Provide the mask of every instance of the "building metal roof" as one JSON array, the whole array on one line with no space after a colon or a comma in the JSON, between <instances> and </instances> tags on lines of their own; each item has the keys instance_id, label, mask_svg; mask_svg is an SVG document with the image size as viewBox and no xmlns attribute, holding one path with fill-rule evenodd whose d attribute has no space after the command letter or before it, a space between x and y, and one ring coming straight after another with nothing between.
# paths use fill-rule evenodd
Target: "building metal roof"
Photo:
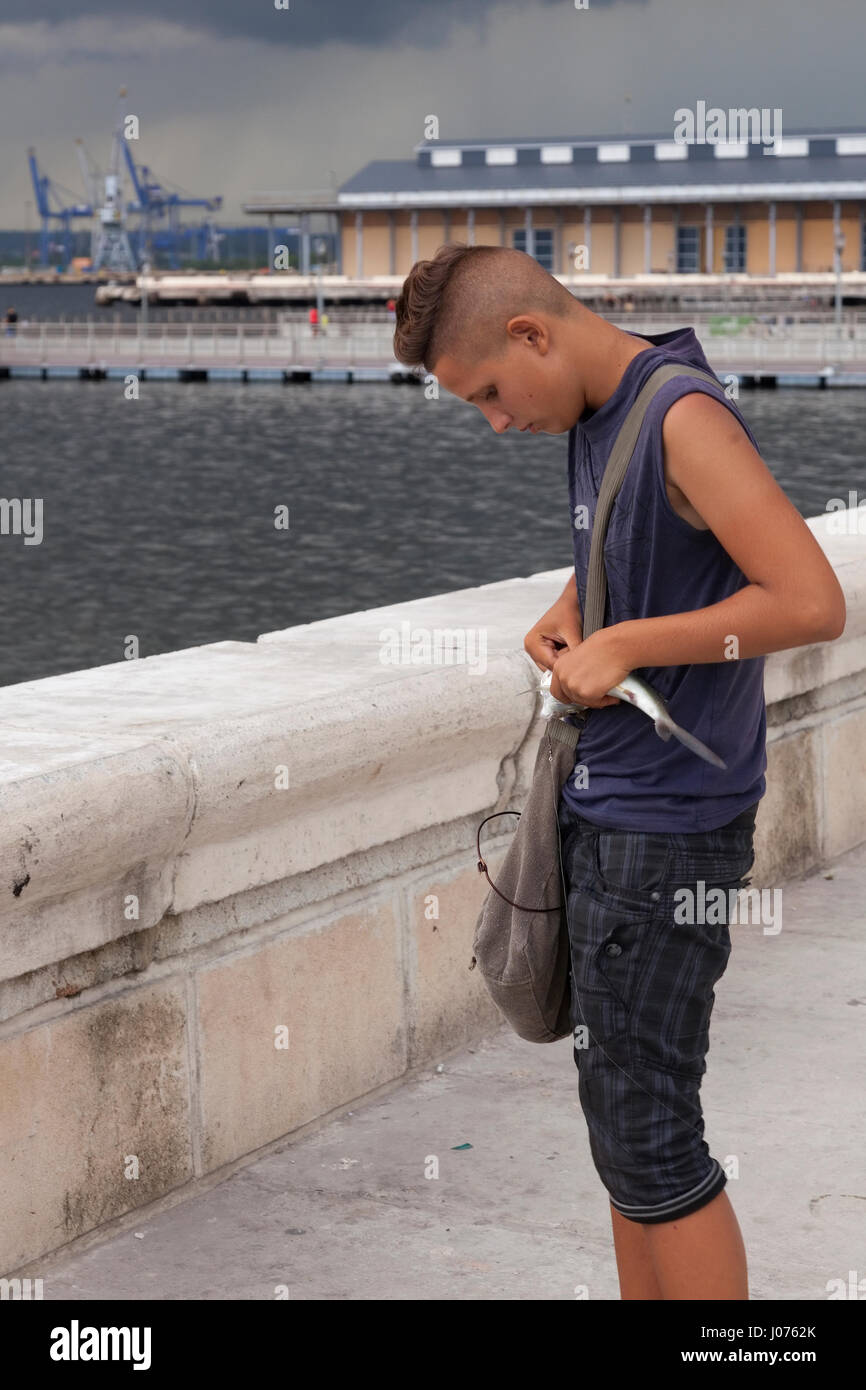
<instances>
[{"instance_id":1,"label":"building metal roof","mask_svg":"<svg viewBox=\"0 0 866 1390\"><path fill-rule=\"evenodd\" d=\"M337 197L341 208L460 207L525 203L659 203L683 201L732 201L752 199L816 199L866 197L866 128L788 131L772 144L755 139L721 143L676 143L670 130L653 134L475 140L425 141L415 147L415 160L373 160L340 187Z\"/></svg>"},{"instance_id":2,"label":"building metal roof","mask_svg":"<svg viewBox=\"0 0 866 1390\"><path fill-rule=\"evenodd\" d=\"M782 137L771 144L756 140L730 141L726 144L678 144L668 131L633 135L616 134L423 141L414 147L415 160L373 160L336 190L302 190L255 193L243 204L249 214L321 213L409 208L473 208L555 204L620 205L769 200L805 201L866 198L866 126L823 130L786 128Z\"/></svg>"}]
</instances>

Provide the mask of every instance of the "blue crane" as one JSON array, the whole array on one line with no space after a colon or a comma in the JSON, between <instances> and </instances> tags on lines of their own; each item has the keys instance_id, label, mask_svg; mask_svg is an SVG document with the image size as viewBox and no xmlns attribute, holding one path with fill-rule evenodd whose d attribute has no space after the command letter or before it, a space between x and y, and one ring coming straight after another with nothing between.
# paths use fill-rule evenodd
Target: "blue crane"
<instances>
[{"instance_id":1,"label":"blue crane","mask_svg":"<svg viewBox=\"0 0 866 1390\"><path fill-rule=\"evenodd\" d=\"M51 222L56 221L61 224L61 240L65 268L71 259L73 248L72 240L73 236L72 221L77 218L92 218L94 210L91 205L82 203L65 203L64 199L73 199L77 196L39 171L35 149L31 147L27 152L37 210L41 220L40 247L40 264L46 268L51 263Z\"/></svg>"},{"instance_id":2,"label":"blue crane","mask_svg":"<svg viewBox=\"0 0 866 1390\"><path fill-rule=\"evenodd\" d=\"M210 215L222 207L222 196L196 198L185 194L179 189L172 191L154 177L151 169L147 165L136 166L130 151L129 142L125 141L122 147L135 195L135 201L127 204L127 211L140 216L137 244L137 257L139 264L152 259L155 249L163 249L167 251L172 269L178 267L178 252L183 238L179 219L181 207L201 207ZM213 251L218 245L218 236L209 215L199 230L199 251L206 247ZM164 218L167 224L164 228L159 225Z\"/></svg>"},{"instance_id":3,"label":"blue crane","mask_svg":"<svg viewBox=\"0 0 866 1390\"><path fill-rule=\"evenodd\" d=\"M42 225L40 248L42 265L49 265L51 220L62 223L62 240L67 264L72 254L72 219L84 217L92 220L91 257L92 269L133 270L153 261L155 250L166 251L171 267L176 269L185 231L196 235L198 259L217 258L220 238L213 216L222 206L222 197L193 197L177 186L171 188L158 181L146 165L137 166L131 154L124 113L126 88L120 88L112 136L109 170L100 173L79 139L75 144L88 202L63 204L61 192L71 199L76 196L39 173L34 149L29 150L30 169ZM201 227L181 228L180 209L197 206L206 212ZM126 202L124 192L124 162L131 180L134 200ZM129 240L130 217L138 219L133 236L135 252Z\"/></svg>"}]
</instances>

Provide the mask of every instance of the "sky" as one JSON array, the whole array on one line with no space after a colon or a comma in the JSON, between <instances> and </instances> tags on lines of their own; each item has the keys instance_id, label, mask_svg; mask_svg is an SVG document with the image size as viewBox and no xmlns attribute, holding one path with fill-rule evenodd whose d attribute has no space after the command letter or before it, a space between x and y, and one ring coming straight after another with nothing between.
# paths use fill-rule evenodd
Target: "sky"
<instances>
[{"instance_id":1,"label":"sky","mask_svg":"<svg viewBox=\"0 0 866 1390\"><path fill-rule=\"evenodd\" d=\"M254 193L335 189L371 159L410 159L429 115L438 116L440 139L655 133L673 129L674 111L703 99L709 106L782 108L784 129L864 126L865 0L725 0L591 0L581 10L570 0L178 0L0 0L0 228L36 226L26 153L33 144L43 170L82 200L84 193L73 141L79 136L96 164L107 164L119 87L126 86L125 112L138 116L137 163L147 164L161 180L199 196L223 195L222 223L243 224L242 202Z\"/></svg>"}]
</instances>

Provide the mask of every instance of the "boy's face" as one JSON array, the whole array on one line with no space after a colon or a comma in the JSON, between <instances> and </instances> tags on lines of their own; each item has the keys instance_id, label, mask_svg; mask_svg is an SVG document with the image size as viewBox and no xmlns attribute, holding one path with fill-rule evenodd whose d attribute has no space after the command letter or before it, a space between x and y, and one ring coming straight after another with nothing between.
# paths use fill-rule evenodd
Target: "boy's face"
<instances>
[{"instance_id":1,"label":"boy's face","mask_svg":"<svg viewBox=\"0 0 866 1390\"><path fill-rule=\"evenodd\" d=\"M497 433L512 429L561 435L571 429L585 409L585 398L570 354L565 353L551 332L556 321L541 315L527 314L512 319L507 326L507 346L504 355L470 363L444 353L436 364L434 374L445 389L479 408Z\"/></svg>"}]
</instances>

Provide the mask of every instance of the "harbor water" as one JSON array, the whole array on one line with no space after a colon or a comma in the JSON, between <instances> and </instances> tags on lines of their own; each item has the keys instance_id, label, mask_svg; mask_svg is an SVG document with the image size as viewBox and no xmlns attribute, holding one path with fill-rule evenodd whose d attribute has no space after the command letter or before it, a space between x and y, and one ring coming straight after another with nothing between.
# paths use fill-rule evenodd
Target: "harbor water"
<instances>
[{"instance_id":1,"label":"harbor water","mask_svg":"<svg viewBox=\"0 0 866 1390\"><path fill-rule=\"evenodd\" d=\"M2 538L4 602L0 606L2 685L122 660L128 637L137 636L141 657L222 640L254 641L260 633L362 609L571 564L566 467L567 435L495 434L481 414L445 393L431 402L418 387L380 384L263 385L142 383L139 400L126 400L122 382L34 381L0 382L4 498L42 499L42 538L38 545L12 533ZM741 391L739 402L771 471L803 516L814 515L863 484L864 391ZM288 528L274 525L280 508L287 509Z\"/></svg>"}]
</instances>

